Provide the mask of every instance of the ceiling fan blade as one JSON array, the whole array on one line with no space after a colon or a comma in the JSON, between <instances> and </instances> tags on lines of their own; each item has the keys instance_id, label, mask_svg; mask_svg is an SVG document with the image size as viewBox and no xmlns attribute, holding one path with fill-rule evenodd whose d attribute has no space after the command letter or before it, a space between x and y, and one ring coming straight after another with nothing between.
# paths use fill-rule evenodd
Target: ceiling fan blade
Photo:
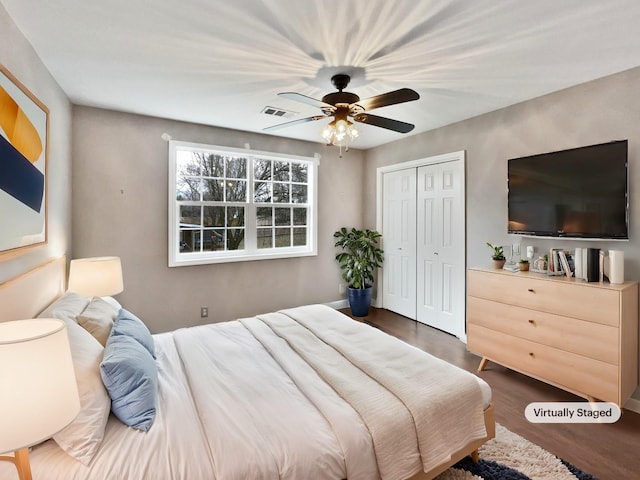
<instances>
[{"instance_id":1,"label":"ceiling fan blade","mask_svg":"<svg viewBox=\"0 0 640 480\"><path fill-rule=\"evenodd\" d=\"M296 101L317 107L322 109L329 108L336 108L332 105L310 97L294 92L284 92L277 94L281 97L286 98L290 100Z\"/></svg>"},{"instance_id":2,"label":"ceiling fan blade","mask_svg":"<svg viewBox=\"0 0 640 480\"><path fill-rule=\"evenodd\" d=\"M355 104L361 106L366 111L390 105L412 101L416 100L420 98L419 94L414 90L407 88L400 89L355 102Z\"/></svg>"},{"instance_id":3,"label":"ceiling fan blade","mask_svg":"<svg viewBox=\"0 0 640 480\"><path fill-rule=\"evenodd\" d=\"M322 119L327 118L325 115L317 115L315 116L309 117L292 121L279 124L264 128L263 131L270 131L292 126Z\"/></svg>"},{"instance_id":4,"label":"ceiling fan blade","mask_svg":"<svg viewBox=\"0 0 640 480\"><path fill-rule=\"evenodd\" d=\"M412 124L370 114L366 113L362 113L352 117L355 121L395 131L401 133L407 133L413 130L415 126Z\"/></svg>"}]
</instances>

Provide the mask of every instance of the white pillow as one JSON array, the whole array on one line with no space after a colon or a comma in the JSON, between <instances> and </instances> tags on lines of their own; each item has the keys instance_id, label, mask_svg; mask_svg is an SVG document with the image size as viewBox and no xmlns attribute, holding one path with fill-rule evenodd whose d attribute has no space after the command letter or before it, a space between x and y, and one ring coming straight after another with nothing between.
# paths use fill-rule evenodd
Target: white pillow
<instances>
[{"instance_id":1,"label":"white pillow","mask_svg":"<svg viewBox=\"0 0 640 480\"><path fill-rule=\"evenodd\" d=\"M105 297L100 297L100 298L114 307L117 311L121 308L122 308L121 304L113 297L109 296L103 296Z\"/></svg>"},{"instance_id":2,"label":"white pillow","mask_svg":"<svg viewBox=\"0 0 640 480\"><path fill-rule=\"evenodd\" d=\"M61 318L66 323L80 400L80 412L71 424L53 436L57 444L68 454L86 466L90 463L98 449L104 436L105 427L109 416L111 404L110 398L102 382L99 366L103 356L104 349L92 335L75 322L75 317L69 317L70 308L59 309L55 303L39 316L45 318ZM76 315L82 311L83 307L74 314Z\"/></svg>"},{"instance_id":3,"label":"white pillow","mask_svg":"<svg viewBox=\"0 0 640 480\"><path fill-rule=\"evenodd\" d=\"M105 346L113 326L113 323L119 311L110 303L99 297L94 297L86 308L76 317L77 323L90 333L103 347Z\"/></svg>"},{"instance_id":4,"label":"white pillow","mask_svg":"<svg viewBox=\"0 0 640 480\"><path fill-rule=\"evenodd\" d=\"M89 303L89 299L74 292L67 291L50 305L45 310L39 314L39 318L57 318L63 320L70 320L76 323L76 316L82 312L86 308Z\"/></svg>"}]
</instances>

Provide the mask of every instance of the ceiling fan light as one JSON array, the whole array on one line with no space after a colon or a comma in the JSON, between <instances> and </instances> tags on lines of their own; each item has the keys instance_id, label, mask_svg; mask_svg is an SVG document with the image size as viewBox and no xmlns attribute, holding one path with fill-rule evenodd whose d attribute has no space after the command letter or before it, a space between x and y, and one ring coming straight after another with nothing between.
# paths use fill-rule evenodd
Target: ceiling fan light
<instances>
[{"instance_id":1,"label":"ceiling fan light","mask_svg":"<svg viewBox=\"0 0 640 480\"><path fill-rule=\"evenodd\" d=\"M321 133L322 138L329 143L331 143L331 139L334 133L334 131L331 126L330 124L326 126L325 126Z\"/></svg>"}]
</instances>

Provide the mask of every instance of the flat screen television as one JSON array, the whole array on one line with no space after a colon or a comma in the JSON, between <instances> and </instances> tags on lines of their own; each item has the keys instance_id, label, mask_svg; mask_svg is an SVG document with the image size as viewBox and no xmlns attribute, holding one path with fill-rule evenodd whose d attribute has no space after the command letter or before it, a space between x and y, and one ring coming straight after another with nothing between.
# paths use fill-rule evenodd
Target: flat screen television
<instances>
[{"instance_id":1,"label":"flat screen television","mask_svg":"<svg viewBox=\"0 0 640 480\"><path fill-rule=\"evenodd\" d=\"M627 140L612 142L512 159L508 160L508 232L512 234L552 237L606 239L628 239L628 183Z\"/></svg>"}]
</instances>

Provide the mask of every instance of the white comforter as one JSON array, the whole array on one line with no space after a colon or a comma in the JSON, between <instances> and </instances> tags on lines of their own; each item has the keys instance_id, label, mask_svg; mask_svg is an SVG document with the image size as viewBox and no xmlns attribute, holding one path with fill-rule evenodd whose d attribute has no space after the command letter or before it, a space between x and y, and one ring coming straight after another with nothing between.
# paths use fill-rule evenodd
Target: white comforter
<instances>
[{"instance_id":1,"label":"white comforter","mask_svg":"<svg viewBox=\"0 0 640 480\"><path fill-rule=\"evenodd\" d=\"M126 427L113 417L108 422L102 447L88 468L64 454L52 440L35 448L30 457L34 479L192 480L343 479L357 480L402 479L439 464L471 440L485 436L482 395L476 377L366 325L360 324L327 307L312 305L242 320L189 328L155 336L159 371L159 407L154 425L146 434Z\"/></svg>"}]
</instances>

